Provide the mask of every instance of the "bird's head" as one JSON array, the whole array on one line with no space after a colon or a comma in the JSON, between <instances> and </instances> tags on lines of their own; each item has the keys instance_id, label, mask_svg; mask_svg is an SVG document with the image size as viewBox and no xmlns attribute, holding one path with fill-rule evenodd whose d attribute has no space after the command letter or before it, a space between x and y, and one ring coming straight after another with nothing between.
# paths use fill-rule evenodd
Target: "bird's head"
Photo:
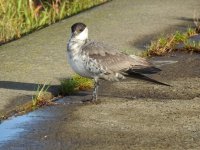
<instances>
[{"instance_id":1,"label":"bird's head","mask_svg":"<svg viewBox=\"0 0 200 150\"><path fill-rule=\"evenodd\" d=\"M72 25L71 28L72 38L79 40L82 40L83 41L88 39L88 30L87 26L83 23L76 23Z\"/></svg>"}]
</instances>

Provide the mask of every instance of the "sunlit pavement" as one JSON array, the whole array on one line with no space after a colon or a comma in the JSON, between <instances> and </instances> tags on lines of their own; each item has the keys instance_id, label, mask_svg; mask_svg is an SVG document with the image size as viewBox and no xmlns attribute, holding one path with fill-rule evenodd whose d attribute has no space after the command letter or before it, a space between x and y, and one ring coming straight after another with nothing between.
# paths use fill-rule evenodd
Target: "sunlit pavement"
<instances>
[{"instance_id":1,"label":"sunlit pavement","mask_svg":"<svg viewBox=\"0 0 200 150\"><path fill-rule=\"evenodd\" d=\"M198 71L189 73L196 68L195 64L199 66L199 58L192 59L188 58L185 64L180 64L164 67L164 72L154 77L174 85L173 88L162 87L143 82L136 81L121 83L116 83L112 86L103 86L102 93L101 103L97 105L73 104L62 104L57 106L45 107L29 114L18 118L13 118L0 124L0 149L64 149L170 149L198 149L199 143L199 94L199 80ZM145 0L136 1L130 0L123 1L119 0L113 0L113 1L95 8L79 14L24 37L21 39L7 44L0 47L0 79L0 92L1 96L0 105L0 113L15 106L30 100L35 91L37 84L46 83L59 84L58 78L69 77L73 72L68 65L65 57L66 43L70 34L70 26L76 22L84 22L89 26L90 38L106 42L118 48L129 53L140 53L150 41L161 34L173 32L175 29L183 30L192 25L193 21L194 10L199 10L200 5L198 0L192 0L162 1L156 0L152 2ZM81 100L84 96L78 96L75 100ZM11 125L13 120L16 126Z\"/></svg>"}]
</instances>

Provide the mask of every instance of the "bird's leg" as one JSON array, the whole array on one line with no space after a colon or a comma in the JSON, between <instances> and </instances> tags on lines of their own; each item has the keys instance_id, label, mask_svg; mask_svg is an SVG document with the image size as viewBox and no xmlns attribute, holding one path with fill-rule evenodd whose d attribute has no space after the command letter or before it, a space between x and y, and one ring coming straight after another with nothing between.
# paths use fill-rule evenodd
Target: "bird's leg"
<instances>
[{"instance_id":1,"label":"bird's leg","mask_svg":"<svg viewBox=\"0 0 200 150\"><path fill-rule=\"evenodd\" d=\"M90 102L98 104L97 103L98 91L99 83L98 78L95 78L94 81L94 88L92 96L92 98L86 100L82 100L82 102Z\"/></svg>"},{"instance_id":2,"label":"bird's leg","mask_svg":"<svg viewBox=\"0 0 200 150\"><path fill-rule=\"evenodd\" d=\"M94 82L94 88L93 92L92 101L97 101L98 95L98 91L99 83L98 79L95 78L94 80L95 84Z\"/></svg>"}]
</instances>

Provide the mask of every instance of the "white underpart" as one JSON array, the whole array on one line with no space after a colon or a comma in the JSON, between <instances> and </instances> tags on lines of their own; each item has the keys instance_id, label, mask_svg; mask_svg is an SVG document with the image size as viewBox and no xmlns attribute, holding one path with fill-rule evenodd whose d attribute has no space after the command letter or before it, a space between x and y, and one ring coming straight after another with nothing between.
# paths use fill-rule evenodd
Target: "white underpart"
<instances>
[{"instance_id":1,"label":"white underpart","mask_svg":"<svg viewBox=\"0 0 200 150\"><path fill-rule=\"evenodd\" d=\"M89 57L89 54L82 52L81 46L85 44L85 40L89 39L88 38L88 29L86 28L79 34L71 37L71 38L68 43L67 48L67 56L68 62L74 71L78 74L85 77L94 78L100 78L111 81L119 81L119 79L125 79L125 78L122 74L113 72L111 71L109 75L107 72L108 69L106 67L102 66L100 62L97 62L97 60Z\"/></svg>"},{"instance_id":2,"label":"white underpart","mask_svg":"<svg viewBox=\"0 0 200 150\"><path fill-rule=\"evenodd\" d=\"M68 61L74 71L78 74L82 76L92 78L92 75L86 70L84 61L80 55L79 54L75 55L72 56L69 52L68 54Z\"/></svg>"},{"instance_id":3,"label":"white underpart","mask_svg":"<svg viewBox=\"0 0 200 150\"><path fill-rule=\"evenodd\" d=\"M99 70L95 70L97 68L90 68L91 69L95 69L90 72L89 70L89 66L92 64L88 64L89 62L91 63L91 61L89 61L90 57L89 59L85 54L84 56L82 52L81 54L81 47L85 42L86 39L88 39L88 31L87 26L81 33L75 36L70 39L68 44L67 47L68 47L67 56L68 62L71 66L74 71L78 74L82 76L93 78L95 77L95 73L99 72L97 71ZM98 63L96 62L94 61L94 63Z\"/></svg>"}]
</instances>

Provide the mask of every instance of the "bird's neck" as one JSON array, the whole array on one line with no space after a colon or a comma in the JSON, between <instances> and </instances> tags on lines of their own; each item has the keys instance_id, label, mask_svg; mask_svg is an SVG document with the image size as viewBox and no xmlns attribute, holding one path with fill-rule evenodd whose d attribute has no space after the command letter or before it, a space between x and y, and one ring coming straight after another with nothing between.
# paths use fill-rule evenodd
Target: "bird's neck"
<instances>
[{"instance_id":1,"label":"bird's neck","mask_svg":"<svg viewBox=\"0 0 200 150\"><path fill-rule=\"evenodd\" d=\"M69 41L67 47L67 51L74 55L80 53L82 51L81 47L87 42L87 38L86 40L82 40L78 39L72 37Z\"/></svg>"}]
</instances>

